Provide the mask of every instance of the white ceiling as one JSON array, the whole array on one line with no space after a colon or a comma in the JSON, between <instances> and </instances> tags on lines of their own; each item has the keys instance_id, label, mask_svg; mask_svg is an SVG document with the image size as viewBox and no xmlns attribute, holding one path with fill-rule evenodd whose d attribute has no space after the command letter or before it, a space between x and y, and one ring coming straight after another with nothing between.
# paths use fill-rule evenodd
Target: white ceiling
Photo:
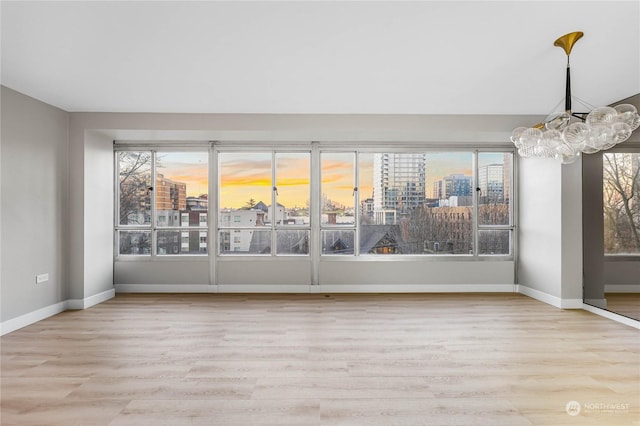
<instances>
[{"instance_id":1,"label":"white ceiling","mask_svg":"<svg viewBox=\"0 0 640 426\"><path fill-rule=\"evenodd\" d=\"M573 94L594 105L607 104L640 93L640 0L628 1L459 1L367 2L363 1L279 2L266 1L204 2L21 2L1 1L2 84L68 111L240 113L380 113L403 114L547 114L563 99L566 56L552 41L563 34L579 30L585 33L571 55Z\"/></svg>"}]
</instances>

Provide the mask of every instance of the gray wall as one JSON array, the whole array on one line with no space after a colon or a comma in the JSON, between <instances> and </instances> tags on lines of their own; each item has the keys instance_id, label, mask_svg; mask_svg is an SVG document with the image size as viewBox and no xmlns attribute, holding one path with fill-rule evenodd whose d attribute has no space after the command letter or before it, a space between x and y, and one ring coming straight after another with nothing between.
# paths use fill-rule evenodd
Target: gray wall
<instances>
[{"instance_id":1,"label":"gray wall","mask_svg":"<svg viewBox=\"0 0 640 426\"><path fill-rule=\"evenodd\" d=\"M68 202L68 131L69 114L61 110L33 99L2 86L1 91L1 227L1 273L0 277L1 311L0 320L5 321L63 301L68 298L68 231L69 227ZM36 284L36 274L49 273L49 282Z\"/></svg>"},{"instance_id":2,"label":"gray wall","mask_svg":"<svg viewBox=\"0 0 640 426\"><path fill-rule=\"evenodd\" d=\"M516 116L467 116L463 118L448 116L338 115L308 115L300 114L278 115L244 114L142 114L72 113L70 130L71 162L71 223L84 223L84 229L73 228L71 238L71 293L74 298L89 297L107 289L110 284L104 277L115 278L115 284L207 284L213 281L226 285L274 283L309 285L310 262L303 259L291 262L288 268L275 268L265 262L258 264L269 273L258 278L247 276L246 263L227 260L216 265L215 278L200 263L191 263L188 268L181 260L159 265L157 261L117 262L114 267L112 254L113 210L113 194L107 193L113 185L112 141L168 141L219 140L232 144L236 142L261 141L270 144L286 141L307 142L317 140L330 143L359 142L381 142L381 146L388 146L396 141L428 147L438 145L447 149L457 145L511 148L508 138L512 128L529 119ZM496 284L509 285L514 283L514 262L469 262L464 264L431 262L424 264L393 262L399 273L385 275L394 279L388 284ZM370 265L354 261L352 265L339 264L349 270L350 282L369 283L372 278ZM319 284L343 284L329 271L337 265L323 262L321 266L328 281ZM175 271L186 271L185 281ZM114 268L115 275L108 275L109 268ZM298 271L299 278L293 277L292 270ZM391 264L385 264L386 269L391 269Z\"/></svg>"}]
</instances>

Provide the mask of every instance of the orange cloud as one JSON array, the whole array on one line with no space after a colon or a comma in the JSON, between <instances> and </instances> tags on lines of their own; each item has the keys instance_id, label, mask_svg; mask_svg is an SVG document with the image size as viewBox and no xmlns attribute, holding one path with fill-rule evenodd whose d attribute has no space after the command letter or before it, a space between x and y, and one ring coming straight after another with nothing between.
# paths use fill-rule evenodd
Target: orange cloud
<instances>
[{"instance_id":1,"label":"orange cloud","mask_svg":"<svg viewBox=\"0 0 640 426\"><path fill-rule=\"evenodd\" d=\"M277 186L308 186L310 183L310 179L308 178L279 178L277 182Z\"/></svg>"},{"instance_id":2,"label":"orange cloud","mask_svg":"<svg viewBox=\"0 0 640 426\"><path fill-rule=\"evenodd\" d=\"M271 187L271 180L270 176L267 178L263 176L241 176L223 175L220 180L221 186L225 187L230 186L235 186L252 187L250 186Z\"/></svg>"}]
</instances>

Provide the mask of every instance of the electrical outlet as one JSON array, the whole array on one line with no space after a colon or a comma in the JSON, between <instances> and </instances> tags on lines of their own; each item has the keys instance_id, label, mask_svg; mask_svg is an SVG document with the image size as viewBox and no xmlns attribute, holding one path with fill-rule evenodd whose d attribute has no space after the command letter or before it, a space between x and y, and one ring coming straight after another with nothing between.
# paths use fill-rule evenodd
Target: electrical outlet
<instances>
[{"instance_id":1,"label":"electrical outlet","mask_svg":"<svg viewBox=\"0 0 640 426\"><path fill-rule=\"evenodd\" d=\"M49 273L45 274L36 275L36 284L42 283L48 281L49 279Z\"/></svg>"}]
</instances>

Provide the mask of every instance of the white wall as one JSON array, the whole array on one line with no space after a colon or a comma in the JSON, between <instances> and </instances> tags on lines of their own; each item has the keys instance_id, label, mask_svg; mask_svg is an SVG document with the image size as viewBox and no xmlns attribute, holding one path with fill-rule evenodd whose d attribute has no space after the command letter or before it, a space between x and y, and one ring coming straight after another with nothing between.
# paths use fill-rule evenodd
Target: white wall
<instances>
[{"instance_id":1,"label":"white wall","mask_svg":"<svg viewBox=\"0 0 640 426\"><path fill-rule=\"evenodd\" d=\"M518 232L519 242L518 283L538 291L560 298L561 294L561 277L562 273L561 256L562 251L561 228L561 165L552 159L520 159L519 164L519 228Z\"/></svg>"},{"instance_id":2,"label":"white wall","mask_svg":"<svg viewBox=\"0 0 640 426\"><path fill-rule=\"evenodd\" d=\"M562 165L554 159L521 159L519 165L519 239L518 282L524 293L561 307L580 307L582 303L582 223L581 184L582 178L580 160L572 165Z\"/></svg>"},{"instance_id":3,"label":"white wall","mask_svg":"<svg viewBox=\"0 0 640 426\"><path fill-rule=\"evenodd\" d=\"M109 136L97 131L87 131L85 135L84 156L85 171L84 176L84 256L85 262L83 279L84 289L84 298L113 289L113 265L111 260L114 252L113 246L114 202L113 190L114 186L114 164L112 144L112 140Z\"/></svg>"},{"instance_id":4,"label":"white wall","mask_svg":"<svg viewBox=\"0 0 640 426\"><path fill-rule=\"evenodd\" d=\"M0 320L4 322L64 301L68 298L68 232L69 228L68 191L68 113L23 95L3 86L1 90L1 217L1 311ZM36 275L49 273L49 281L36 285Z\"/></svg>"}]
</instances>

